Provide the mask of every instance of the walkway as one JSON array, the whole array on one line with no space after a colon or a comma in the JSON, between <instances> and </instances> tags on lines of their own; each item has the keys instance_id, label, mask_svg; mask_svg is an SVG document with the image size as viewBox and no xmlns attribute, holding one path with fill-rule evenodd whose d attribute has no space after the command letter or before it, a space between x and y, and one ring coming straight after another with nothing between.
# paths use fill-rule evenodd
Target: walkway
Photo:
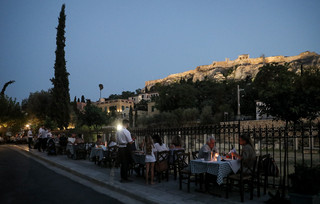
<instances>
[{"instance_id":1,"label":"walkway","mask_svg":"<svg viewBox=\"0 0 320 204\"><path fill-rule=\"evenodd\" d=\"M155 182L155 185L146 185L143 177L136 177L135 174L129 178L134 181L130 183L120 183L120 172L119 168L111 168L101 167L88 160L76 160L68 159L66 155L48 156L47 154L34 149L29 150L29 148L25 145L10 145L14 148L30 155L31 156L41 160L48 164L59 168L70 173L113 191L123 194L141 202L150 203L164 203L173 204L182 203L186 204L201 203L240 203L240 196L238 192L232 192L230 199L225 199L225 192L223 191L217 194L221 193L221 197L207 193L200 193L195 191L196 187L192 182L190 193L187 192L187 185L183 184L182 190L179 190L179 181L173 179L173 176L170 176L169 181L162 181L161 183ZM262 196L258 198L255 192L253 200L249 200L249 193L245 193L245 203L262 203L268 199L269 195Z\"/></svg>"}]
</instances>

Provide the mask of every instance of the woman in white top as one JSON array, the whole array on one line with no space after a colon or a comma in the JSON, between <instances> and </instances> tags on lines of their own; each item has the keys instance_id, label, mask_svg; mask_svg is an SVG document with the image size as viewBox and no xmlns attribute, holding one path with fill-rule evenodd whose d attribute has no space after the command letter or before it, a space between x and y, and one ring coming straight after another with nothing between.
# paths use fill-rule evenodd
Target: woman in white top
<instances>
[{"instance_id":1,"label":"woman in white top","mask_svg":"<svg viewBox=\"0 0 320 204\"><path fill-rule=\"evenodd\" d=\"M154 178L154 167L156 159L155 156L156 149L155 148L151 136L147 136L146 141L146 147L145 145L146 152L145 150L146 155L145 159L146 167L146 184L148 184L148 180L149 172L150 170L151 176L151 184L154 184L153 180Z\"/></svg>"},{"instance_id":2,"label":"woman in white top","mask_svg":"<svg viewBox=\"0 0 320 204\"><path fill-rule=\"evenodd\" d=\"M162 143L162 140L160 136L156 134L156 135L153 136L153 139L155 143L154 145L157 151L159 152L163 151L167 151L168 149L164 143Z\"/></svg>"},{"instance_id":3,"label":"woman in white top","mask_svg":"<svg viewBox=\"0 0 320 204\"><path fill-rule=\"evenodd\" d=\"M110 139L108 147L110 147L117 146L117 145L116 141L115 136L112 136Z\"/></svg>"}]
</instances>

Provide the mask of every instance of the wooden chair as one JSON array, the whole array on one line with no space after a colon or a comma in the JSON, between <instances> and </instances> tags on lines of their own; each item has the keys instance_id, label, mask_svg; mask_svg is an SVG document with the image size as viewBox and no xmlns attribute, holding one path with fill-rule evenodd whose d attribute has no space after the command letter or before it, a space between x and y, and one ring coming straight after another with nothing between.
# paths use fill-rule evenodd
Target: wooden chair
<instances>
[{"instance_id":1,"label":"wooden chair","mask_svg":"<svg viewBox=\"0 0 320 204\"><path fill-rule=\"evenodd\" d=\"M79 143L81 144L77 144L75 147L75 152L74 159L86 159L87 154L86 147L84 143Z\"/></svg>"},{"instance_id":2,"label":"wooden chair","mask_svg":"<svg viewBox=\"0 0 320 204\"><path fill-rule=\"evenodd\" d=\"M184 149L180 149L178 150L171 150L172 152L172 154L170 154L169 161L169 171L172 171L173 169L174 179L175 181L177 178L177 166L178 164L176 160L178 154L186 152L185 151Z\"/></svg>"},{"instance_id":3,"label":"wooden chair","mask_svg":"<svg viewBox=\"0 0 320 204\"><path fill-rule=\"evenodd\" d=\"M115 166L117 166L118 158L118 146L111 146L113 147L109 147L107 155L105 159L106 164L109 164L110 169L111 168Z\"/></svg>"},{"instance_id":4,"label":"wooden chair","mask_svg":"<svg viewBox=\"0 0 320 204\"><path fill-rule=\"evenodd\" d=\"M192 151L192 156L193 160L194 160L198 159L199 151ZM198 183L198 174L195 174L195 184L197 187Z\"/></svg>"},{"instance_id":5,"label":"wooden chair","mask_svg":"<svg viewBox=\"0 0 320 204\"><path fill-rule=\"evenodd\" d=\"M264 196L266 194L266 190L268 185L268 181L269 173L268 169L270 165L270 154L266 154L266 155L259 156L258 164L257 169L257 193L259 198L260 196L260 191L261 181L263 181Z\"/></svg>"},{"instance_id":6,"label":"wooden chair","mask_svg":"<svg viewBox=\"0 0 320 204\"><path fill-rule=\"evenodd\" d=\"M176 157L177 163L179 165L177 165L179 177L179 189L182 190L182 184L183 180L187 180L187 184L186 182L188 188L188 192L190 192L190 182L192 182L191 177L192 175L191 170L189 165L190 163L190 154L189 152L187 153L183 153L177 154L177 159Z\"/></svg>"},{"instance_id":7,"label":"wooden chair","mask_svg":"<svg viewBox=\"0 0 320 204\"><path fill-rule=\"evenodd\" d=\"M230 182L230 180L233 184L235 180L236 181L238 182L238 186L239 186L241 202L244 202L244 188L245 184L248 184L250 191L250 200L254 199L253 198L254 182L256 178L257 172L256 168L257 164L257 161L258 157L256 156L252 171L251 172L249 175L243 173L243 160L241 160L241 163L240 172L236 174L230 175L227 178L226 198L228 198L229 191L231 191L232 187Z\"/></svg>"},{"instance_id":8,"label":"wooden chair","mask_svg":"<svg viewBox=\"0 0 320 204\"><path fill-rule=\"evenodd\" d=\"M192 151L192 156L194 160L197 159L198 159L198 157L199 151Z\"/></svg>"},{"instance_id":9,"label":"wooden chair","mask_svg":"<svg viewBox=\"0 0 320 204\"><path fill-rule=\"evenodd\" d=\"M160 151L162 152L157 152L157 158L155 164L155 171L157 174L159 184L161 182L161 178L163 175L165 173L167 181L169 180L169 158L170 152L168 151Z\"/></svg>"}]
</instances>

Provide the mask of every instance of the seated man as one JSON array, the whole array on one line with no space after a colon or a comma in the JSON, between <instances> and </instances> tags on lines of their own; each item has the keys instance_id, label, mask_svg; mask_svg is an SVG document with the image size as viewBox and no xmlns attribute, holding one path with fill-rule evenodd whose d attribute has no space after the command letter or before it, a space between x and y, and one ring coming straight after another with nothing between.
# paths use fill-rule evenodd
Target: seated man
<instances>
[{"instance_id":1,"label":"seated man","mask_svg":"<svg viewBox=\"0 0 320 204\"><path fill-rule=\"evenodd\" d=\"M215 147L215 138L214 136L210 136L207 140L206 144L203 145L199 152L198 158L205 158L211 156L211 152L213 152L213 154L218 153L218 149L219 148ZM209 187L209 183L217 184L216 183L216 181L217 177L211 174L200 174L200 188L201 188L203 180L205 181L205 190L208 191Z\"/></svg>"},{"instance_id":2,"label":"seated man","mask_svg":"<svg viewBox=\"0 0 320 204\"><path fill-rule=\"evenodd\" d=\"M206 144L204 144L201 148L199 152L198 158L205 158L205 156L210 156L207 154L211 154L211 152L216 153L218 153L218 149L219 148L215 147L215 138L214 136L210 136L207 140Z\"/></svg>"}]
</instances>

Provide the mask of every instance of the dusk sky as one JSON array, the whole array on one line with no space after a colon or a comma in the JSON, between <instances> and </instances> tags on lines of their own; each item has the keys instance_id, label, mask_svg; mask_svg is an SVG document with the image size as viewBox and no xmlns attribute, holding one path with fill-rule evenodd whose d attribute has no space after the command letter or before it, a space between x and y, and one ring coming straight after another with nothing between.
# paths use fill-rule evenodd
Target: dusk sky
<instances>
[{"instance_id":1,"label":"dusk sky","mask_svg":"<svg viewBox=\"0 0 320 204\"><path fill-rule=\"evenodd\" d=\"M119 94L123 91L133 91L144 87L145 81L163 78L171 74L178 73L194 69L200 65L207 65L215 61L224 61L226 57L233 61L241 54L249 54L251 58L260 57L263 53L266 57L279 55L290 56L297 55L305 51L320 53L320 0L242 0L93 0L89 1L71 0L0 0L0 90L6 81L13 80L17 81L6 88L6 93L9 97L16 98L18 102L28 97L30 93L43 90L47 90L53 86L50 80L54 74L54 69L56 42L56 29L62 4L66 5L66 51L67 70L70 74L69 78L70 98L85 96L95 102L99 97L99 83L103 84L102 96L107 97L111 94Z\"/></svg>"}]
</instances>

